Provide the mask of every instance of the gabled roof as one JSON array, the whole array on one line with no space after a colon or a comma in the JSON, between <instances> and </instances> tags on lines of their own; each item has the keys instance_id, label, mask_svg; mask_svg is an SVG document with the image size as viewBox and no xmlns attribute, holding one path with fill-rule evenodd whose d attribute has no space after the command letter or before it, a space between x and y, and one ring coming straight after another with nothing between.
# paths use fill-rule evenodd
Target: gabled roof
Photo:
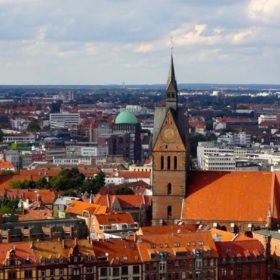
<instances>
[{"instance_id":1,"label":"gabled roof","mask_svg":"<svg viewBox=\"0 0 280 280\"><path fill-rule=\"evenodd\" d=\"M72 201L68 206L65 211L67 213L79 215L82 215L85 210L91 214L103 214L107 212L107 207L82 201Z\"/></svg>"},{"instance_id":2,"label":"gabled roof","mask_svg":"<svg viewBox=\"0 0 280 280\"><path fill-rule=\"evenodd\" d=\"M147 234L143 236L137 236L137 245L142 261L145 262L152 260L152 253L157 254L162 252L166 252L169 254L169 258L176 258L176 252L185 252L190 255L192 255L194 250L200 249L203 252L210 252L212 257L217 257L217 251L215 243L212 238L210 232L206 231L205 232L183 233L178 233L170 234L170 233L158 235L152 234L151 235Z\"/></svg>"},{"instance_id":3,"label":"gabled roof","mask_svg":"<svg viewBox=\"0 0 280 280\"><path fill-rule=\"evenodd\" d=\"M111 264L120 264L139 263L141 262L137 246L135 246L134 240L129 240L125 239L121 240L113 239L111 240L97 241L93 241L92 243L92 247L95 255L97 259L105 257L106 258L107 257L108 262Z\"/></svg>"},{"instance_id":4,"label":"gabled roof","mask_svg":"<svg viewBox=\"0 0 280 280\"><path fill-rule=\"evenodd\" d=\"M95 215L95 219L97 220L100 225L107 225L124 223L129 224L133 224L134 222L134 220L131 214L129 213L108 213L104 214L101 214Z\"/></svg>"},{"instance_id":5,"label":"gabled roof","mask_svg":"<svg viewBox=\"0 0 280 280\"><path fill-rule=\"evenodd\" d=\"M149 171L132 171L120 170L118 173L118 177L129 178L148 178L148 180L151 176L151 172Z\"/></svg>"},{"instance_id":6,"label":"gabled roof","mask_svg":"<svg viewBox=\"0 0 280 280\"><path fill-rule=\"evenodd\" d=\"M21 261L25 260L28 256L32 262L35 262L36 260L35 256L31 247L32 242L18 242L14 243L0 243L0 264L3 264L8 256L9 252L14 251L15 255L15 257Z\"/></svg>"},{"instance_id":7,"label":"gabled roof","mask_svg":"<svg viewBox=\"0 0 280 280\"><path fill-rule=\"evenodd\" d=\"M216 242L216 246L220 257L252 257L263 256L264 254L264 248L261 242L257 240L253 239L249 240L239 241L236 241Z\"/></svg>"},{"instance_id":8,"label":"gabled roof","mask_svg":"<svg viewBox=\"0 0 280 280\"><path fill-rule=\"evenodd\" d=\"M33 242L32 246L34 254L38 260L42 258L47 258L47 259L51 257L56 258L68 258L72 251L73 253L73 249L75 246L78 250L79 254L86 256L94 256L94 255L91 244L90 243L87 239L82 239L78 240L65 240L59 241L61 240L45 241Z\"/></svg>"},{"instance_id":9,"label":"gabled roof","mask_svg":"<svg viewBox=\"0 0 280 280\"><path fill-rule=\"evenodd\" d=\"M158 235L165 234L184 233L193 232L197 231L198 225L194 224L181 225L177 225L173 224L175 225L163 225L165 226L160 225L152 226L142 227L137 231L137 235L149 235L154 234Z\"/></svg>"},{"instance_id":10,"label":"gabled roof","mask_svg":"<svg viewBox=\"0 0 280 280\"><path fill-rule=\"evenodd\" d=\"M103 195L97 194L94 198L93 202L96 204L105 206L110 207L112 207L114 203L118 203L119 204L121 208L125 208L130 207L140 208L144 205L145 206L151 206L146 204L147 203L151 203L150 199L145 199L145 195Z\"/></svg>"},{"instance_id":11,"label":"gabled roof","mask_svg":"<svg viewBox=\"0 0 280 280\"><path fill-rule=\"evenodd\" d=\"M271 172L228 172L206 171L195 171L189 173L189 181L187 187L187 195L184 202L183 215L183 219L187 220L206 221L231 221L266 222L268 214L271 211L272 218L279 219L280 209L280 196L278 174Z\"/></svg>"},{"instance_id":12,"label":"gabled roof","mask_svg":"<svg viewBox=\"0 0 280 280\"><path fill-rule=\"evenodd\" d=\"M154 144L153 147L153 151L170 151L168 150L175 151L186 151L186 148L183 140L179 131L179 129L177 126L176 118L175 118L173 110L169 109L166 114L165 118L164 118L160 129ZM164 137L164 129L172 129L173 133L172 137L168 143L161 138Z\"/></svg>"}]
</instances>

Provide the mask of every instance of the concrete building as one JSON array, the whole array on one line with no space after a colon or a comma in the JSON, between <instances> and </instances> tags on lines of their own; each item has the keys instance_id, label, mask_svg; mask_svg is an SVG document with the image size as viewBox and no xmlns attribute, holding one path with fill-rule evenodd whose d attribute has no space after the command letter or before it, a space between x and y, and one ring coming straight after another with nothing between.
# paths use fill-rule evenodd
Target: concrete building
<instances>
[{"instance_id":1,"label":"concrete building","mask_svg":"<svg viewBox=\"0 0 280 280\"><path fill-rule=\"evenodd\" d=\"M7 222L0 224L0 242L3 243L16 242L38 240L43 240L64 239L85 238L87 230L86 226L83 220L77 219L48 219L46 220L18 221Z\"/></svg>"},{"instance_id":2,"label":"concrete building","mask_svg":"<svg viewBox=\"0 0 280 280\"><path fill-rule=\"evenodd\" d=\"M80 113L74 113L64 112L62 113L51 113L50 116L50 126L52 129L55 128L69 128L73 126L73 125L77 125L80 124Z\"/></svg>"}]
</instances>

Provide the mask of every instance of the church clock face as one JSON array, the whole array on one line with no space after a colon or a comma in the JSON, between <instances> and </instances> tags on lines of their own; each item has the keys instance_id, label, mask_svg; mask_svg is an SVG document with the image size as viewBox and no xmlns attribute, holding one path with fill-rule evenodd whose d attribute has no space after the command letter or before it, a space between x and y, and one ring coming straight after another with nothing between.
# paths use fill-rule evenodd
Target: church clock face
<instances>
[{"instance_id":1,"label":"church clock face","mask_svg":"<svg viewBox=\"0 0 280 280\"><path fill-rule=\"evenodd\" d=\"M164 140L169 141L173 140L175 133L173 128L165 128L163 132L163 136Z\"/></svg>"}]
</instances>

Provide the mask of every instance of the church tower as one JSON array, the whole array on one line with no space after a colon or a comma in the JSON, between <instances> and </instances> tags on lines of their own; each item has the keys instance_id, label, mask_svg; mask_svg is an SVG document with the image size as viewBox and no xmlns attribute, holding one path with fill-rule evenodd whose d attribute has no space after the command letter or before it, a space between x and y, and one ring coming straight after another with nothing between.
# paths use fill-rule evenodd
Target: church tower
<instances>
[{"instance_id":1,"label":"church tower","mask_svg":"<svg viewBox=\"0 0 280 280\"><path fill-rule=\"evenodd\" d=\"M172 224L177 220L181 218L182 207L186 191L186 185L188 165L188 133L187 116L186 108L178 105L178 92L173 60L173 56L171 54L171 63L166 92L166 100L165 107L155 107L153 145L152 151L153 159L153 201L152 222L154 225L161 224Z\"/></svg>"}]
</instances>

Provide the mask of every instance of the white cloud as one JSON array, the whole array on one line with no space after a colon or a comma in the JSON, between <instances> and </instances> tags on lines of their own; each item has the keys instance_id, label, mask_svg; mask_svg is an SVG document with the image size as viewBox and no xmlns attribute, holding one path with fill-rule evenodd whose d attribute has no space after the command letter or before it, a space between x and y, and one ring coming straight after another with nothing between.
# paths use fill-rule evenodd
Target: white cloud
<instances>
[{"instance_id":1,"label":"white cloud","mask_svg":"<svg viewBox=\"0 0 280 280\"><path fill-rule=\"evenodd\" d=\"M87 55L91 56L96 55L97 51L97 47L94 43L90 42L89 42L85 44L84 48Z\"/></svg>"},{"instance_id":2,"label":"white cloud","mask_svg":"<svg viewBox=\"0 0 280 280\"><path fill-rule=\"evenodd\" d=\"M241 44L253 38L257 35L257 30L255 29L245 29L247 30L242 30L236 33L231 35L232 42L235 44Z\"/></svg>"},{"instance_id":3,"label":"white cloud","mask_svg":"<svg viewBox=\"0 0 280 280\"><path fill-rule=\"evenodd\" d=\"M280 12L280 1L278 0L251 0L248 6L248 13L250 18L255 20L262 21L270 21L274 19L279 16Z\"/></svg>"},{"instance_id":4,"label":"white cloud","mask_svg":"<svg viewBox=\"0 0 280 280\"><path fill-rule=\"evenodd\" d=\"M157 49L157 46L153 43L143 43L138 45L138 44L134 47L134 51L137 53L147 53L153 51Z\"/></svg>"},{"instance_id":5,"label":"white cloud","mask_svg":"<svg viewBox=\"0 0 280 280\"><path fill-rule=\"evenodd\" d=\"M21 4L25 4L37 2L41 1L39 0L0 0L0 5L8 5Z\"/></svg>"},{"instance_id":6,"label":"white cloud","mask_svg":"<svg viewBox=\"0 0 280 280\"><path fill-rule=\"evenodd\" d=\"M170 35L173 39L175 46L181 46L192 45L197 44L210 45L218 43L221 39L220 35L213 34L207 35L206 33L207 29L207 25L205 24L197 24L192 27L191 29L187 23L171 32Z\"/></svg>"}]
</instances>

